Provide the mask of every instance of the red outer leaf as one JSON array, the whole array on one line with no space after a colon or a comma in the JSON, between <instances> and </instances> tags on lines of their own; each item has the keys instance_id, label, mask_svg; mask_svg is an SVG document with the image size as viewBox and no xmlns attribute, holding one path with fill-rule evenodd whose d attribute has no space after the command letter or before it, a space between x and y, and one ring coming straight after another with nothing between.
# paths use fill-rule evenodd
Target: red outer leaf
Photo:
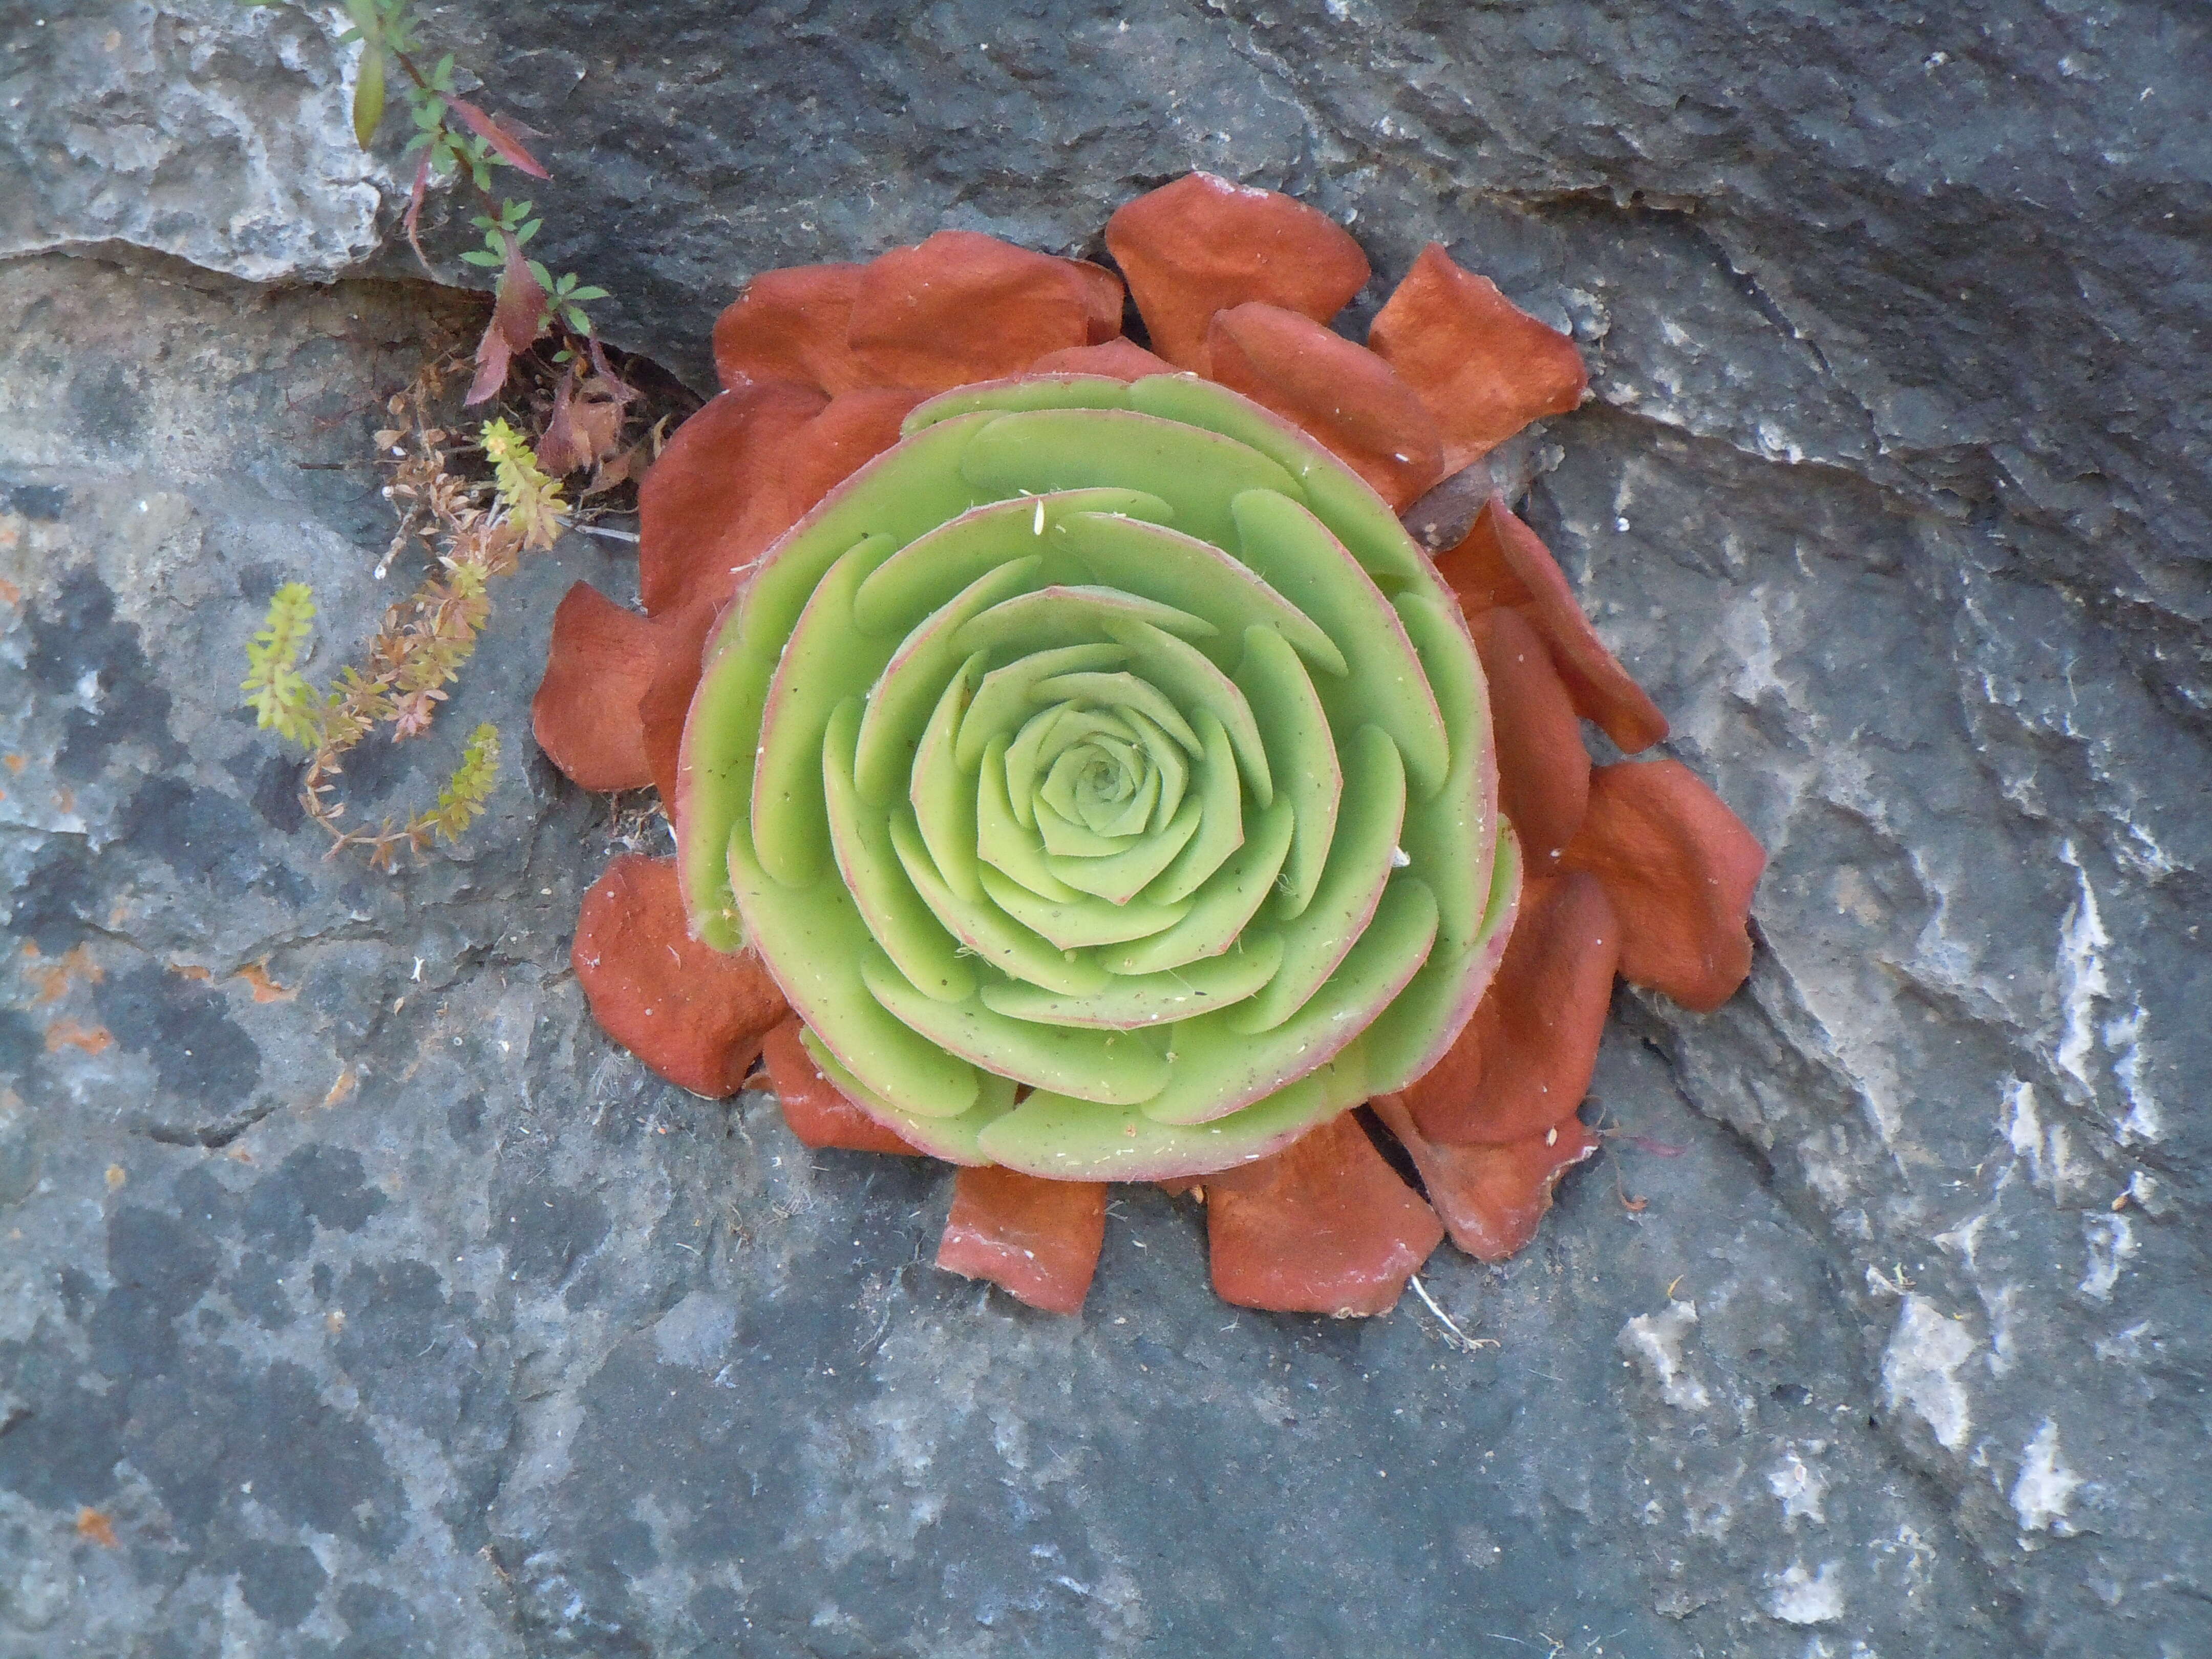
<instances>
[{"instance_id":1,"label":"red outer leaf","mask_svg":"<svg viewBox=\"0 0 2212 1659\"><path fill-rule=\"evenodd\" d=\"M1088 260L1066 259L1062 261L1083 283L1085 301L1088 343L1097 345L1121 337L1127 292L1120 276L1106 267Z\"/></svg>"},{"instance_id":2,"label":"red outer leaf","mask_svg":"<svg viewBox=\"0 0 2212 1659\"><path fill-rule=\"evenodd\" d=\"M586 789L607 792L639 787L652 781L639 705L661 661L661 641L652 621L611 601L584 581L572 585L555 612L545 672L532 702L532 731L540 746L564 775Z\"/></svg>"},{"instance_id":3,"label":"red outer leaf","mask_svg":"<svg viewBox=\"0 0 2212 1659\"><path fill-rule=\"evenodd\" d=\"M718 373L725 386L732 389L768 381L789 380L811 385L835 396L872 383L852 355L848 337L854 295L863 268L857 264L828 264L769 270L755 276L720 317L714 330L714 350Z\"/></svg>"},{"instance_id":4,"label":"red outer leaf","mask_svg":"<svg viewBox=\"0 0 2212 1659\"><path fill-rule=\"evenodd\" d=\"M640 581L643 606L654 614L699 599L726 599L738 580L731 559L720 550L724 538L732 536L750 498L770 479L769 465L783 437L819 413L829 401L818 389L787 381L769 381L719 394L679 427L640 486Z\"/></svg>"},{"instance_id":5,"label":"red outer leaf","mask_svg":"<svg viewBox=\"0 0 2212 1659\"><path fill-rule=\"evenodd\" d=\"M1498 770L1500 807L1518 834L1532 873L1555 873L1562 854L1579 827L1587 805L1591 766L1574 707L1540 636L1520 613L1498 607L1474 616L1469 624L1488 684Z\"/></svg>"},{"instance_id":6,"label":"red outer leaf","mask_svg":"<svg viewBox=\"0 0 2212 1659\"><path fill-rule=\"evenodd\" d=\"M689 937L674 860L625 854L617 858L585 896L570 958L594 1017L606 1032L661 1076L699 1095L717 1099L737 1092L762 1051L764 1036L788 1013L784 998L757 956L725 956Z\"/></svg>"},{"instance_id":7,"label":"red outer leaf","mask_svg":"<svg viewBox=\"0 0 2212 1659\"><path fill-rule=\"evenodd\" d=\"M767 1033L763 1052L768 1071L787 1123L797 1138L810 1148L917 1155L917 1149L864 1113L821 1073L800 1039L802 1023L793 1015Z\"/></svg>"},{"instance_id":8,"label":"red outer leaf","mask_svg":"<svg viewBox=\"0 0 2212 1659\"><path fill-rule=\"evenodd\" d=\"M1268 1310L1370 1316L1388 1311L1444 1234L1436 1215L1376 1152L1356 1120L1348 1112L1313 1130L1273 1156L1205 1178L1212 1278L1218 1293L1232 1304Z\"/></svg>"},{"instance_id":9,"label":"red outer leaf","mask_svg":"<svg viewBox=\"0 0 2212 1659\"><path fill-rule=\"evenodd\" d=\"M1571 1116L1586 1095L1607 1014L1620 949L1621 929L1603 884L1586 873L1525 880L1521 910L1497 975L1449 1056L1402 1093L1423 1135L1446 1145L1503 1145L1540 1134Z\"/></svg>"},{"instance_id":10,"label":"red outer leaf","mask_svg":"<svg viewBox=\"0 0 2212 1659\"><path fill-rule=\"evenodd\" d=\"M837 395L817 415L781 438L764 463L762 480L717 550L732 567L748 568L826 495L867 462L899 441L901 422L926 394L906 388L877 387Z\"/></svg>"},{"instance_id":11,"label":"red outer leaf","mask_svg":"<svg viewBox=\"0 0 2212 1659\"><path fill-rule=\"evenodd\" d=\"M655 670L637 706L650 777L659 793L665 811L674 823L678 811L678 774L683 728L702 671L705 647L725 609L723 604L710 599L699 600L655 619L657 655Z\"/></svg>"},{"instance_id":12,"label":"red outer leaf","mask_svg":"<svg viewBox=\"0 0 2212 1659\"><path fill-rule=\"evenodd\" d=\"M1545 1133L1502 1146L1449 1146L1423 1138L1401 1097L1382 1095L1370 1104L1408 1152L1455 1245L1486 1262L1502 1262L1531 1242L1565 1171L1595 1154L1600 1145L1577 1117L1569 1117Z\"/></svg>"},{"instance_id":13,"label":"red outer leaf","mask_svg":"<svg viewBox=\"0 0 2212 1659\"><path fill-rule=\"evenodd\" d=\"M1208 325L1216 312L1254 301L1276 306L1326 325L1360 290L1370 273L1367 259L1350 234L1316 210L1277 192L1237 185L1212 174L1195 173L1125 204L1110 219L1105 237L1144 317L1152 349L1178 368L1205 374Z\"/></svg>"},{"instance_id":14,"label":"red outer leaf","mask_svg":"<svg viewBox=\"0 0 2212 1659\"><path fill-rule=\"evenodd\" d=\"M1587 389L1587 370L1572 340L1514 307L1489 280L1458 267L1439 245L1430 243L1370 326L1368 344L1393 365L1432 411L1443 436L1445 471L1457 471L1544 414L1565 412L1577 407Z\"/></svg>"},{"instance_id":15,"label":"red outer leaf","mask_svg":"<svg viewBox=\"0 0 2212 1659\"><path fill-rule=\"evenodd\" d=\"M1583 614L1572 588L1540 538L1495 495L1483 508L1465 541L1437 560L1438 568L1471 614L1486 603L1518 607L1544 637L1579 714L1601 726L1626 753L1637 753L1665 738L1669 728L1663 714L1609 652Z\"/></svg>"},{"instance_id":16,"label":"red outer leaf","mask_svg":"<svg viewBox=\"0 0 2212 1659\"><path fill-rule=\"evenodd\" d=\"M1443 476L1442 450L1434 422L1419 398L1379 357L1306 317L1276 306L1254 302L1218 312L1211 320L1206 343L1208 376L1273 410L1323 444L1361 476L1397 513L1408 506Z\"/></svg>"},{"instance_id":17,"label":"red outer leaf","mask_svg":"<svg viewBox=\"0 0 2212 1659\"><path fill-rule=\"evenodd\" d=\"M1174 373L1174 366L1127 338L1116 337L1095 345L1063 349L1046 353L1027 366L1026 373L1035 374L1097 374L1132 382L1153 374Z\"/></svg>"},{"instance_id":18,"label":"red outer leaf","mask_svg":"<svg viewBox=\"0 0 2212 1659\"><path fill-rule=\"evenodd\" d=\"M990 1280L1030 1305L1051 1312L1072 1314L1079 1310L1095 1273L1104 1232L1106 1188L1103 1183L1048 1181L993 1166L960 1168L956 1176L954 1197L937 1258L938 1267L968 1277Z\"/></svg>"},{"instance_id":19,"label":"red outer leaf","mask_svg":"<svg viewBox=\"0 0 2212 1659\"><path fill-rule=\"evenodd\" d=\"M1747 926L1750 901L1765 863L1764 849L1745 825L1711 788L1679 761L1663 760L1599 767L1592 776L1589 811L1562 863L1601 880L1622 924L1621 971L1631 982L1660 991L1693 1012L1709 1012L1726 1001L1747 977L1753 952Z\"/></svg>"},{"instance_id":20,"label":"red outer leaf","mask_svg":"<svg viewBox=\"0 0 2212 1659\"><path fill-rule=\"evenodd\" d=\"M1014 374L1047 351L1091 343L1097 303L1092 280L1072 262L1022 249L977 232L939 231L918 246L892 249L864 268L854 294L848 336L854 356L877 385L913 386L930 392Z\"/></svg>"},{"instance_id":21,"label":"red outer leaf","mask_svg":"<svg viewBox=\"0 0 2212 1659\"><path fill-rule=\"evenodd\" d=\"M468 100L444 94L446 102L478 137L482 137L504 159L526 174L544 180L551 177L513 134L500 125L496 119Z\"/></svg>"},{"instance_id":22,"label":"red outer leaf","mask_svg":"<svg viewBox=\"0 0 2212 1659\"><path fill-rule=\"evenodd\" d=\"M497 288L495 309L476 353L477 369L465 402L471 406L496 396L504 384L512 356L528 349L540 333L547 296L512 238L505 238L506 260Z\"/></svg>"}]
</instances>

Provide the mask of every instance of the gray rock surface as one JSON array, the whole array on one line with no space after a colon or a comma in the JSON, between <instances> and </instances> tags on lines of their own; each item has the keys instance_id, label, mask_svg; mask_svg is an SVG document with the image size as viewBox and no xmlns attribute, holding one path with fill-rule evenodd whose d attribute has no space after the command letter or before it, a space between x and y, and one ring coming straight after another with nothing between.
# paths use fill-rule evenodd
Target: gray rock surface
<instances>
[{"instance_id":1,"label":"gray rock surface","mask_svg":"<svg viewBox=\"0 0 2212 1659\"><path fill-rule=\"evenodd\" d=\"M341 13L228 0L14 0L0 12L0 256L116 245L171 255L252 281L328 277L371 254L378 242L378 216L393 185L391 172L355 144L349 112L355 46L336 46Z\"/></svg>"},{"instance_id":2,"label":"gray rock surface","mask_svg":"<svg viewBox=\"0 0 2212 1659\"><path fill-rule=\"evenodd\" d=\"M592 1028L565 963L575 898L611 850L652 834L518 753L552 598L577 574L623 591L623 561L574 539L528 568L428 753L364 758L356 787L393 809L427 788L477 717L514 740L492 817L460 854L392 882L323 860L281 757L231 703L244 641L278 580L313 579L333 662L374 625L386 512L360 460L374 400L410 369L448 304L420 286L264 289L117 252L125 243L256 278L323 272L366 249L372 215L318 22L292 13L196 11L189 72L101 58L108 29L174 41L181 9L82 9L64 46L11 14L0 128L35 185L0 193L8 247L109 246L0 266L0 889L13 941L0 994L0 1655L1006 1654L1158 1651L1844 1656L2196 1654L2212 1650L2204 1471L2208 854L2203 243L2209 217L2203 20L2150 4L1961 9L1310 5L1196 9L509 6L470 0L434 27L547 142L546 251L618 293L612 327L698 379L711 313L754 269L868 253L951 222L1080 252L1120 199L1194 164L1297 190L1352 223L1387 283L1432 235L1583 341L1598 398L1548 430L1560 453L1528 507L1676 737L1771 848L1750 990L1706 1019L1625 994L1595 1091L1614 1137L1522 1259L1494 1271L1442 1253L1425 1282L1483 1347L1462 1350L1416 1301L1363 1326L1235 1314L1210 1298L1192 1209L1130 1191L1082 1320L1037 1316L927 1266L948 1183L932 1169L799 1149L763 1098L709 1106L659 1084ZM221 103L242 138L91 185L106 108L179 136Z\"/></svg>"}]
</instances>

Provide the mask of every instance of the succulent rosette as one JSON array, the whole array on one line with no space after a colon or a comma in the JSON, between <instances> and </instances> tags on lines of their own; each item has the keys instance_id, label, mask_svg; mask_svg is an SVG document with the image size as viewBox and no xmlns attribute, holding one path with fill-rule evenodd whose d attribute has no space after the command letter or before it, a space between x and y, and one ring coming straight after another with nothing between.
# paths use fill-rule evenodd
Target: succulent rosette
<instances>
[{"instance_id":1,"label":"succulent rosette","mask_svg":"<svg viewBox=\"0 0 2212 1659\"><path fill-rule=\"evenodd\" d=\"M1677 762L1591 767L1579 730L1589 718L1631 753L1664 736L1665 721L1599 642L1540 541L1494 499L1434 562L1398 514L1536 416L1573 407L1584 380L1574 347L1431 247L1355 345L1327 325L1370 276L1355 242L1290 198L1195 175L1125 206L1107 232L1121 274L953 231L860 266L814 266L757 277L715 330L725 392L679 430L644 486L640 617L580 586L562 605L534 715L541 744L573 779L598 789L658 783L678 831L675 860L620 860L586 898L574 957L600 1022L668 1077L706 1095L733 1092L763 1053L792 1127L809 1145L932 1155L962 1167L939 1261L1048 1308L1079 1306L1099 1253L1106 1182L1160 1181L1203 1195L1217 1288L1249 1306L1379 1312L1443 1236L1493 1259L1527 1242L1561 1173L1595 1147L1578 1118L1615 974L1714 1006L1748 970L1744 914L1761 855L1732 814ZM1127 277L1152 347L1120 337ZM1416 1192L1376 1148L1387 1133L1420 1171Z\"/></svg>"}]
</instances>

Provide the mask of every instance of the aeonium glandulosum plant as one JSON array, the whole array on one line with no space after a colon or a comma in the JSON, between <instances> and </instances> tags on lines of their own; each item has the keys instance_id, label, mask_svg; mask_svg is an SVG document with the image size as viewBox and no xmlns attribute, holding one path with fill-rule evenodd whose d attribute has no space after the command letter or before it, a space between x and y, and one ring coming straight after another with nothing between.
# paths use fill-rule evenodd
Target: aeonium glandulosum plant
<instances>
[{"instance_id":1,"label":"aeonium glandulosum plant","mask_svg":"<svg viewBox=\"0 0 2212 1659\"><path fill-rule=\"evenodd\" d=\"M861 264L775 270L755 278L714 331L724 392L678 431L642 487L640 616L579 584L562 602L533 717L540 744L573 780L595 790L658 785L678 834L675 859L618 858L584 901L573 957L597 1018L662 1074L705 1096L733 1093L763 1056L793 1130L809 1146L933 1156L960 1166L939 1262L1048 1309L1079 1307L1099 1255L1109 1182L1158 1181L1203 1196L1216 1289L1245 1306L1340 1314L1383 1311L1444 1236L1492 1261L1528 1242L1561 1175L1596 1147L1579 1116L1617 973L1699 1010L1724 1001L1749 970L1747 910L1764 854L1731 811L1678 761L1589 763L1584 720L1634 755L1665 736L1665 720L1601 643L1542 542L1494 497L1458 544L1432 562L1397 515L1536 417L1574 408L1586 382L1574 345L1430 246L1355 344L1328 326L1370 275L1351 236L1296 200L1197 173L1125 205L1106 233L1121 274L953 230ZM1401 1180L1353 1110L1364 1105L1412 1158L1425 1192ZM1121 337L1126 277L1152 349Z\"/></svg>"}]
</instances>

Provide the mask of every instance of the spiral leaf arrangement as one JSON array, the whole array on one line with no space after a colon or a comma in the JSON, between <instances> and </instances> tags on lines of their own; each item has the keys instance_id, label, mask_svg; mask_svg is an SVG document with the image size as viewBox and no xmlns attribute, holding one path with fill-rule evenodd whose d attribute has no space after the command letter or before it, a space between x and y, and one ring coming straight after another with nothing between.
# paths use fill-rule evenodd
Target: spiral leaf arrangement
<instances>
[{"instance_id":1,"label":"spiral leaf arrangement","mask_svg":"<svg viewBox=\"0 0 2212 1659\"><path fill-rule=\"evenodd\" d=\"M687 842L726 848L727 878L745 936L791 999L823 1073L912 1143L946 1159L1075 1180L1163 1179L1245 1160L1427 1070L1471 1013L1515 886L1510 855L1501 868L1480 669L1456 605L1391 514L1328 453L1235 394L1190 380L1066 377L971 388L931 401L907 417L905 441L837 490L756 573L699 693L685 748L697 784L686 803ZM702 858L687 872L695 912L723 908L722 872Z\"/></svg>"},{"instance_id":2,"label":"spiral leaf arrangement","mask_svg":"<svg viewBox=\"0 0 2212 1659\"><path fill-rule=\"evenodd\" d=\"M1617 974L1700 1010L1718 1006L1749 970L1746 914L1764 854L1718 797L1677 760L1591 764L1584 720L1632 756L1666 736L1666 720L1604 647L1549 551L1492 491L1485 454L1538 416L1573 409L1587 380L1575 346L1431 246L1354 343L1328 326L1370 274L1349 234L1291 198L1195 173L1124 206L1106 231L1120 273L951 230L868 263L763 272L715 326L722 393L683 426L641 487L641 616L578 584L562 603L532 721L542 746L571 779L598 790L657 786L678 830L675 859L618 858L586 896L571 957L599 1021L666 1077L710 1097L735 1093L763 1057L790 1128L809 1146L932 1155L960 1166L938 1262L1059 1312L1080 1307L1101 1252L1107 1182L1152 1181L1203 1199L1215 1288L1246 1306L1381 1313L1443 1237L1495 1261L1529 1241L1562 1175L1598 1146L1579 1116ZM1120 337L1127 278L1152 349Z\"/></svg>"}]
</instances>

